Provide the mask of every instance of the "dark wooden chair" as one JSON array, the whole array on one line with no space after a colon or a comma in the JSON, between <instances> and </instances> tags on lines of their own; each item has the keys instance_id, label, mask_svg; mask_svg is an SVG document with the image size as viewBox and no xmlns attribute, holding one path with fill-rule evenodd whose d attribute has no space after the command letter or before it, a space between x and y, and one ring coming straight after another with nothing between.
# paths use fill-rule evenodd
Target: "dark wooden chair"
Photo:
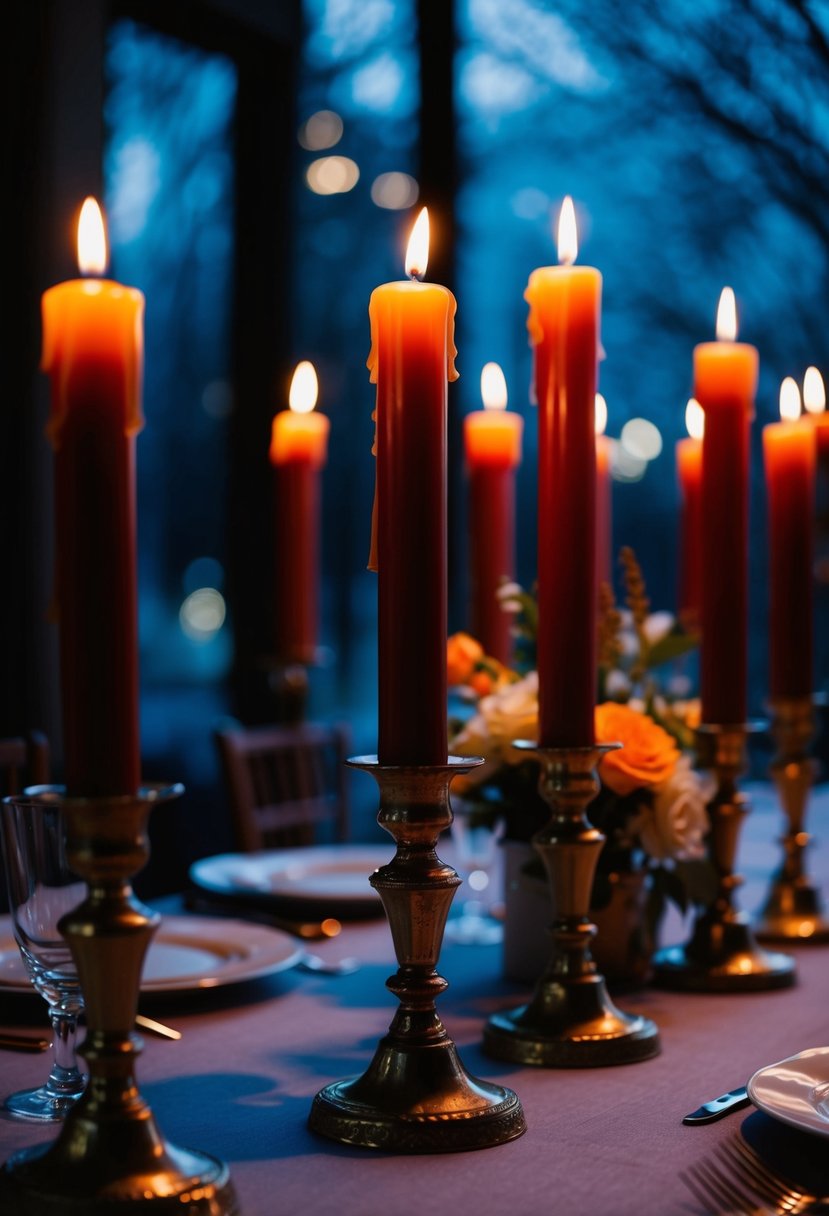
<instances>
[{"instance_id":1,"label":"dark wooden chair","mask_svg":"<svg viewBox=\"0 0 829 1216\"><path fill-rule=\"evenodd\" d=\"M50 760L48 740L38 732L32 732L26 737L0 739L0 797L21 792L27 786L45 784L50 781Z\"/></svg>"},{"instance_id":2,"label":"dark wooden chair","mask_svg":"<svg viewBox=\"0 0 829 1216\"><path fill-rule=\"evenodd\" d=\"M323 825L328 825L327 839L345 841L348 831L347 775L344 764L348 751L348 730L343 726L298 725L290 726L224 729L216 732L215 736L230 799L235 845L239 851L250 852L268 848L299 847L318 842Z\"/></svg>"}]
</instances>

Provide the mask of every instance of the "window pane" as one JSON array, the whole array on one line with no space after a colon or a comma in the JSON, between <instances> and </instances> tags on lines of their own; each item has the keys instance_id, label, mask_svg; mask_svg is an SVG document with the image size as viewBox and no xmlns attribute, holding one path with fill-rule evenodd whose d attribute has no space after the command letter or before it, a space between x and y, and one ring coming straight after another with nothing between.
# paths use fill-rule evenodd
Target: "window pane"
<instances>
[{"instance_id":1,"label":"window pane","mask_svg":"<svg viewBox=\"0 0 829 1216\"><path fill-rule=\"evenodd\" d=\"M787 372L798 377L827 350L821 323L829 228L816 175L826 172L829 156L822 119L829 105L825 19L806 7L777 0L739 6L738 16L724 6L670 1L657 6L643 0L545 3L541 0L458 0L459 42L456 79L463 185L459 202L459 344L467 374L493 359L504 365L514 401L525 410L531 365L522 292L531 269L556 261L552 223L565 193L575 198L580 230L580 261L600 267L604 278L602 391L610 407L608 433L618 438L626 421L642 416L659 427L662 452L645 467L628 464L618 474L641 481L614 484L615 544L633 544L642 562L655 609L675 606L677 518L674 443L683 435L694 344L713 337L717 301L723 284L733 285L740 305L741 335L761 348L762 370L753 448L751 659L753 668L750 704L759 708L766 691L766 551L760 425L776 415L778 382ZM535 574L535 421L528 409L527 456L520 482L519 574L528 583Z\"/></svg>"},{"instance_id":2,"label":"window pane","mask_svg":"<svg viewBox=\"0 0 829 1216\"><path fill-rule=\"evenodd\" d=\"M364 364L369 350L368 300L375 285L403 275L404 246L417 194L415 167L419 96L413 0L304 0L306 34L299 87L299 103L296 261L296 359L309 358L316 364L320 381L320 409L332 419L328 467L324 470L322 638L333 650L332 664L310 675L314 703L325 716L348 714L357 751L376 748L376 576L366 572L374 482L372 458L374 391Z\"/></svg>"},{"instance_id":3,"label":"window pane","mask_svg":"<svg viewBox=\"0 0 829 1216\"><path fill-rule=\"evenodd\" d=\"M146 293L145 429L138 440L139 560L142 705L142 748L148 774L185 780L191 789L210 785L214 771L211 730L216 715L226 711L225 677L231 660L231 632L224 615L223 582L228 417L233 405L230 381L234 182L232 132L236 87L236 69L226 57L207 53L123 19L110 28L107 47L105 186L114 275Z\"/></svg>"}]
</instances>

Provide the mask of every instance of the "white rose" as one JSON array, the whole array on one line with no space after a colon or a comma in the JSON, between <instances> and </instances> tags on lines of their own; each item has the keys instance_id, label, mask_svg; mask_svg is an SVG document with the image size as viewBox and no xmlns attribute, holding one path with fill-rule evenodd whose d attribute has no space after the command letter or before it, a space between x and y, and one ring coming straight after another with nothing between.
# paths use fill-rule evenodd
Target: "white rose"
<instances>
[{"instance_id":1,"label":"white rose","mask_svg":"<svg viewBox=\"0 0 829 1216\"><path fill-rule=\"evenodd\" d=\"M483 755L489 763L485 766L486 773L479 770L469 776L474 780L484 779L492 773L493 765L504 763L519 764L523 759L522 753L511 746L514 741L521 738L536 739L538 723L538 674L533 671L519 681L508 684L480 700L477 713L451 743L450 750L459 755Z\"/></svg>"},{"instance_id":2,"label":"white rose","mask_svg":"<svg viewBox=\"0 0 829 1216\"><path fill-rule=\"evenodd\" d=\"M687 860L701 858L705 853L703 841L709 827L704 786L699 776L693 769L689 758L683 755L677 763L672 775L663 785L654 788L652 804L639 825L639 833L643 848L654 859L678 858Z\"/></svg>"}]
</instances>

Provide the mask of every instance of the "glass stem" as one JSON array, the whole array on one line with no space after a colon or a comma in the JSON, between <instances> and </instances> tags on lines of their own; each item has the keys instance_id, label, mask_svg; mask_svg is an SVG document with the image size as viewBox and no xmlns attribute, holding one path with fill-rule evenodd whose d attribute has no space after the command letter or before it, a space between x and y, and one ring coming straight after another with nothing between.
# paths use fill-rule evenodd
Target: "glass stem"
<instances>
[{"instance_id":1,"label":"glass stem","mask_svg":"<svg viewBox=\"0 0 829 1216\"><path fill-rule=\"evenodd\" d=\"M54 1008L49 1011L53 1035L53 1066L46 1086L53 1092L64 1094L77 1093L83 1086L84 1079L77 1068L75 1046L78 1015Z\"/></svg>"}]
</instances>

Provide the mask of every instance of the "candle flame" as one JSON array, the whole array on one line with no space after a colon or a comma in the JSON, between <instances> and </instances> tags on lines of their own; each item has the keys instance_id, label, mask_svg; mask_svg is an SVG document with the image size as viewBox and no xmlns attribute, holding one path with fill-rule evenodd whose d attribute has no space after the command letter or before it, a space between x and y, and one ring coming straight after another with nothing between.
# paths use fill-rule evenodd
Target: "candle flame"
<instances>
[{"instance_id":1,"label":"candle flame","mask_svg":"<svg viewBox=\"0 0 829 1216\"><path fill-rule=\"evenodd\" d=\"M795 380L791 377L787 377L781 382L779 401L780 416L782 420L791 421L797 420L801 413L801 407L800 390Z\"/></svg>"},{"instance_id":2,"label":"candle flame","mask_svg":"<svg viewBox=\"0 0 829 1216\"><path fill-rule=\"evenodd\" d=\"M703 408L697 400L692 397L687 402L685 414L685 421L687 430L690 437L697 440L702 440L704 436L705 424L705 414Z\"/></svg>"},{"instance_id":3,"label":"candle flame","mask_svg":"<svg viewBox=\"0 0 829 1216\"><path fill-rule=\"evenodd\" d=\"M812 365L805 371L803 387L803 402L806 412L813 414L818 414L824 411L826 407L826 393L823 379L819 370Z\"/></svg>"},{"instance_id":4,"label":"candle flame","mask_svg":"<svg viewBox=\"0 0 829 1216\"><path fill-rule=\"evenodd\" d=\"M100 207L94 198L87 197L82 206L78 223L77 244L78 265L82 274L103 275L107 267L107 249L104 222Z\"/></svg>"},{"instance_id":5,"label":"candle flame","mask_svg":"<svg viewBox=\"0 0 829 1216\"><path fill-rule=\"evenodd\" d=\"M291 383L289 395L289 406L292 412L303 414L310 413L316 405L318 394L318 381L316 372L312 363L308 361L302 361L296 367Z\"/></svg>"},{"instance_id":6,"label":"candle flame","mask_svg":"<svg viewBox=\"0 0 829 1216\"><path fill-rule=\"evenodd\" d=\"M505 377L500 365L494 362L489 362L483 368L481 374L481 392L484 408L488 410L506 410L508 395Z\"/></svg>"},{"instance_id":7,"label":"candle flame","mask_svg":"<svg viewBox=\"0 0 829 1216\"><path fill-rule=\"evenodd\" d=\"M576 260L578 252L578 241L576 221L574 206L571 196L567 195L563 201L559 217L557 237L558 260L561 265L572 265Z\"/></svg>"},{"instance_id":8,"label":"candle flame","mask_svg":"<svg viewBox=\"0 0 829 1216\"><path fill-rule=\"evenodd\" d=\"M595 400L594 429L597 436L604 434L607 425L608 417L608 410L606 400L601 393L596 393Z\"/></svg>"},{"instance_id":9,"label":"candle flame","mask_svg":"<svg viewBox=\"0 0 829 1216\"><path fill-rule=\"evenodd\" d=\"M738 333L737 317L735 296L732 287L723 287L721 294L718 307L716 325L716 336L718 340L727 341L735 341Z\"/></svg>"},{"instance_id":10,"label":"candle flame","mask_svg":"<svg viewBox=\"0 0 829 1216\"><path fill-rule=\"evenodd\" d=\"M427 268L429 252L429 222L428 209L423 207L413 227L408 243L405 261L405 273L411 278L422 278Z\"/></svg>"}]
</instances>

